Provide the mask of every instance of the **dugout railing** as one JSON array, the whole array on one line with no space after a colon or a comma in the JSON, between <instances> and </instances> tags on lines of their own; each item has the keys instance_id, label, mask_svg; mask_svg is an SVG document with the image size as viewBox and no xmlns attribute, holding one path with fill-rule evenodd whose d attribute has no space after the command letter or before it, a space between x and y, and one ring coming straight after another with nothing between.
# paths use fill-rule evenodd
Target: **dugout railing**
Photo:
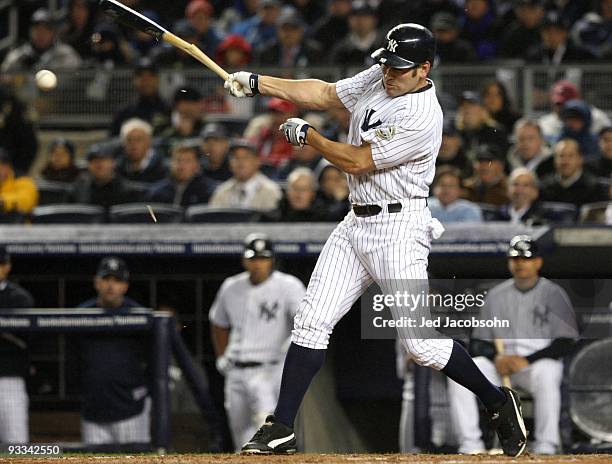
<instances>
[{"instance_id":1,"label":"dugout railing","mask_svg":"<svg viewBox=\"0 0 612 464\"><path fill-rule=\"evenodd\" d=\"M554 67L541 65L526 65L519 60L487 64L450 66L444 65L434 68L431 75L437 86L440 99L445 110L452 113L456 105L456 99L464 90L479 90L485 82L496 78L506 85L511 100L518 111L525 115L536 116L549 110L548 91L557 79L569 79L581 88L583 97L588 102L612 114L612 89L609 85L610 64L566 65ZM76 70L66 71L57 70L58 86L51 92L41 92L36 85L33 71L13 75L16 92L23 100L33 105L38 115L38 121L41 127L50 129L73 128L107 128L114 114L128 102L134 100L135 94L132 82L133 69L122 69L81 68ZM209 70L195 66L191 68L178 70L162 69L160 73L160 94L170 102L174 89L187 85L195 86L203 93L207 107L206 118L210 120L240 121L263 109L262 99L232 99L225 97L221 80ZM274 75L300 78L311 77L334 81L356 73L362 69L358 67L328 66L301 68L277 68L249 66L250 71Z\"/></svg>"},{"instance_id":2,"label":"dugout railing","mask_svg":"<svg viewBox=\"0 0 612 464\"><path fill-rule=\"evenodd\" d=\"M65 450L80 451L118 451L155 452L163 454L169 449L171 436L169 374L170 360L173 355L177 366L181 368L203 417L207 423L208 437L202 437L202 441L208 443L210 450L218 450L220 441L219 432L220 421L208 389L208 381L195 366L177 328L173 313L166 311L154 311L148 308L135 308L121 312L99 309L34 308L32 309L3 309L0 313L0 331L12 333L38 334L47 339L52 334L83 336L91 333L130 334L146 333L151 336L143 338L143 343L148 339L149 367L149 377L148 384L151 401L151 443L128 443L101 445L91 445L80 442L67 442L62 444ZM65 375L67 370L77 367L65 365L66 353L60 350L57 360L60 372ZM40 342L30 347L32 363L36 367L37 356L40 352Z\"/></svg>"}]
</instances>

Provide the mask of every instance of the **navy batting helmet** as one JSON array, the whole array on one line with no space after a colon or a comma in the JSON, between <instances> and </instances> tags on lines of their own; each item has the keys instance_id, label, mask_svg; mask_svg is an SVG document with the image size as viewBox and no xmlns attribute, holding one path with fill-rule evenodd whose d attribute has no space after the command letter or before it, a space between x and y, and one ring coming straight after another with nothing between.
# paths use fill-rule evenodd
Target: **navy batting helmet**
<instances>
[{"instance_id":1,"label":"navy batting helmet","mask_svg":"<svg viewBox=\"0 0 612 464\"><path fill-rule=\"evenodd\" d=\"M427 61L433 65L436 47L434 35L428 29L421 25L413 23L406 23L394 27L386 35L384 47L375 51L371 56L377 63L387 65L393 68L404 69L408 69L413 68Z\"/></svg>"},{"instance_id":2,"label":"navy batting helmet","mask_svg":"<svg viewBox=\"0 0 612 464\"><path fill-rule=\"evenodd\" d=\"M258 257L271 258L273 257L273 246L271 240L266 235L254 233L247 236L244 242L244 250L243 257L249 259Z\"/></svg>"},{"instance_id":3,"label":"navy batting helmet","mask_svg":"<svg viewBox=\"0 0 612 464\"><path fill-rule=\"evenodd\" d=\"M517 235L511 239L507 254L508 257L513 258L521 257L522 258L533 258L538 256L538 248L534 240L530 236L526 235Z\"/></svg>"}]
</instances>

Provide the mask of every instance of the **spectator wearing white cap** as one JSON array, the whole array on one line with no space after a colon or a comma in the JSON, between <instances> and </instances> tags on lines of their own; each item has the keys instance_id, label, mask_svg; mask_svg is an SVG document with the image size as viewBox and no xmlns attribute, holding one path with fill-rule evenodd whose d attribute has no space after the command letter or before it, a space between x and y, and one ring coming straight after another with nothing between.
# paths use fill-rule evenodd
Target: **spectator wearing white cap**
<instances>
[{"instance_id":1,"label":"spectator wearing white cap","mask_svg":"<svg viewBox=\"0 0 612 464\"><path fill-rule=\"evenodd\" d=\"M123 123L120 132L120 137L122 145L122 150L117 163L117 172L126 179L135 182L150 183L158 181L164 178L168 171L163 155L152 147L152 141L153 127L147 122L141 119L136 118L132 118Z\"/></svg>"}]
</instances>

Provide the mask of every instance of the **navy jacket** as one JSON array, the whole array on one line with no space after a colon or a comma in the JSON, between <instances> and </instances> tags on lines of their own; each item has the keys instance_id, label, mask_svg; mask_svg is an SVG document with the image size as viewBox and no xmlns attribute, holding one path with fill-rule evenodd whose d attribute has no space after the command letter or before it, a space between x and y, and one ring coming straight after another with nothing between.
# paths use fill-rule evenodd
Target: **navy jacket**
<instances>
[{"instance_id":1,"label":"navy jacket","mask_svg":"<svg viewBox=\"0 0 612 464\"><path fill-rule=\"evenodd\" d=\"M80 373L82 386L82 417L90 422L105 423L114 422L126 419L141 413L144 407L144 401L148 391L147 384L147 372L149 361L150 338L143 332L113 334L109 332L87 334L79 338ZM143 306L128 298L124 298L122 306L116 309L108 309L110 313L127 312L129 308ZM97 299L93 298L79 305L80 308L98 308Z\"/></svg>"},{"instance_id":2,"label":"navy jacket","mask_svg":"<svg viewBox=\"0 0 612 464\"><path fill-rule=\"evenodd\" d=\"M178 204L185 207L196 204L204 203L208 202L217 185L214 181L202 175L197 175L189 182L182 195ZM162 203L174 203L177 190L177 183L171 178L167 178L158 182L151 186L146 195L147 201Z\"/></svg>"}]
</instances>

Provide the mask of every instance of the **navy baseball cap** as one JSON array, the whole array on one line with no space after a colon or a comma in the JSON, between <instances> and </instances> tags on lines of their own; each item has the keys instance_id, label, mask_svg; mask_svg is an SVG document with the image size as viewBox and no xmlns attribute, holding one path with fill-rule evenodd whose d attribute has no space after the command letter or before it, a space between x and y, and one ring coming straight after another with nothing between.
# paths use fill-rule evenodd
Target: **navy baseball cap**
<instances>
[{"instance_id":1,"label":"navy baseball cap","mask_svg":"<svg viewBox=\"0 0 612 464\"><path fill-rule=\"evenodd\" d=\"M30 25L44 24L52 28L55 24L55 19L52 13L48 10L44 8L40 8L35 11L31 17L30 21Z\"/></svg>"},{"instance_id":2,"label":"navy baseball cap","mask_svg":"<svg viewBox=\"0 0 612 464\"><path fill-rule=\"evenodd\" d=\"M480 96L477 92L473 91L463 91L459 99L459 104L462 104L464 102L469 102L475 104L482 105L482 101Z\"/></svg>"},{"instance_id":3,"label":"navy baseball cap","mask_svg":"<svg viewBox=\"0 0 612 464\"><path fill-rule=\"evenodd\" d=\"M475 158L478 161L495 161L495 160L503 162L505 161L505 157L502 151L495 145L485 145L487 144L478 146L476 151Z\"/></svg>"},{"instance_id":4,"label":"navy baseball cap","mask_svg":"<svg viewBox=\"0 0 612 464\"><path fill-rule=\"evenodd\" d=\"M187 101L196 102L201 100L202 96L201 92L193 87L186 87L180 88L175 91L173 100L175 104L181 101Z\"/></svg>"},{"instance_id":5,"label":"navy baseball cap","mask_svg":"<svg viewBox=\"0 0 612 464\"><path fill-rule=\"evenodd\" d=\"M5 245L0 245L0 263L4 264L8 263L12 260L11 259L10 255Z\"/></svg>"},{"instance_id":6,"label":"navy baseball cap","mask_svg":"<svg viewBox=\"0 0 612 464\"><path fill-rule=\"evenodd\" d=\"M104 278L110 276L116 277L117 279L128 282L130 276L128 268L125 262L121 258L115 257L105 257L99 263L96 275L97 277Z\"/></svg>"},{"instance_id":7,"label":"navy baseball cap","mask_svg":"<svg viewBox=\"0 0 612 464\"><path fill-rule=\"evenodd\" d=\"M242 138L235 138L230 141L229 151L231 155L237 148L245 148L254 155L258 157L257 147L253 143L246 139Z\"/></svg>"},{"instance_id":8,"label":"navy baseball cap","mask_svg":"<svg viewBox=\"0 0 612 464\"><path fill-rule=\"evenodd\" d=\"M211 122L206 125L201 132L200 135L205 141L208 138L220 138L225 139L229 138L227 132L226 128L222 124L215 122Z\"/></svg>"},{"instance_id":9,"label":"navy baseball cap","mask_svg":"<svg viewBox=\"0 0 612 464\"><path fill-rule=\"evenodd\" d=\"M94 144L89 147L87 151L86 156L87 161L91 161L95 159L104 158L114 158L114 155L110 147L100 144Z\"/></svg>"},{"instance_id":10,"label":"navy baseball cap","mask_svg":"<svg viewBox=\"0 0 612 464\"><path fill-rule=\"evenodd\" d=\"M297 27L305 27L304 21L298 11L293 8L289 7L282 10L277 20L277 25L281 26L285 25Z\"/></svg>"},{"instance_id":11,"label":"navy baseball cap","mask_svg":"<svg viewBox=\"0 0 612 464\"><path fill-rule=\"evenodd\" d=\"M245 238L244 244L245 248L243 254L243 258L250 259L258 257L268 258L272 258L274 254L271 240L265 234L251 234Z\"/></svg>"},{"instance_id":12,"label":"navy baseball cap","mask_svg":"<svg viewBox=\"0 0 612 464\"><path fill-rule=\"evenodd\" d=\"M138 61L135 67L134 72L137 76L138 75L143 72L150 72L154 74L159 74L159 69L157 63L149 57L141 57Z\"/></svg>"}]
</instances>

